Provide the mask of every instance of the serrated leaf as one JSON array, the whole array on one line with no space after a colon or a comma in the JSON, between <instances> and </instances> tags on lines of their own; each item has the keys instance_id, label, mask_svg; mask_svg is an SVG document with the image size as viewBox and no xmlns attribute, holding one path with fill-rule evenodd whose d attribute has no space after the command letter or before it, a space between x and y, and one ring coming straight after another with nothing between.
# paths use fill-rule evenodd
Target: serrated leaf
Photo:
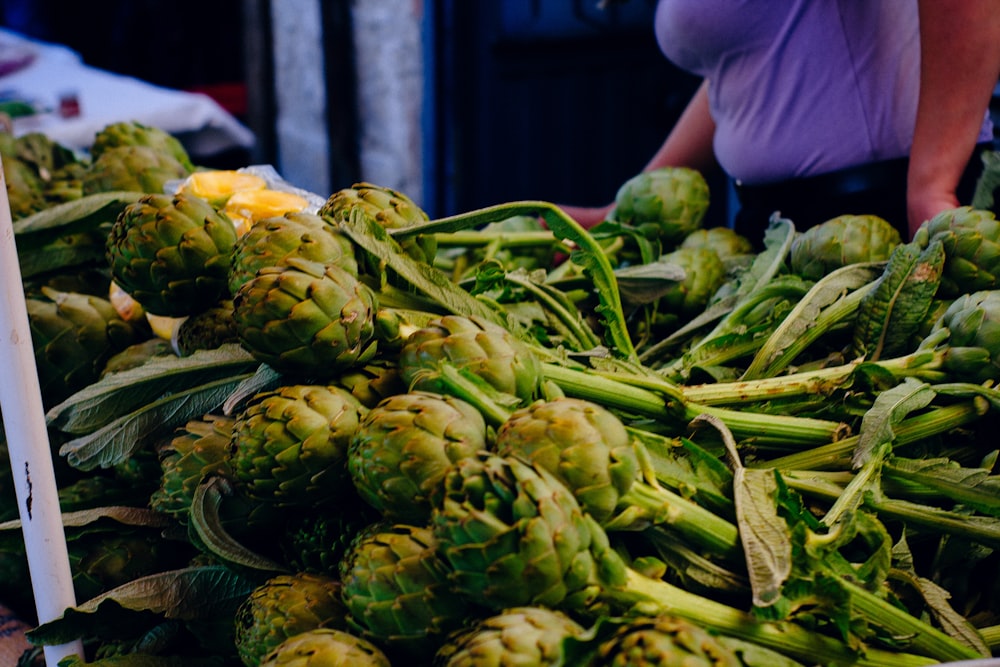
<instances>
[{"instance_id":1,"label":"serrated leaf","mask_svg":"<svg viewBox=\"0 0 1000 667\"><path fill-rule=\"evenodd\" d=\"M639 306L655 302L685 279L686 272L681 266L662 261L655 261L650 263L616 269L614 272L617 279L623 302L631 306Z\"/></svg>"},{"instance_id":2,"label":"serrated leaf","mask_svg":"<svg viewBox=\"0 0 1000 667\"><path fill-rule=\"evenodd\" d=\"M884 472L886 476L918 483L943 494L954 501L988 516L1000 518L1000 476L990 475L990 470L983 468L966 468L949 459L924 459L918 460L893 457L885 464Z\"/></svg>"},{"instance_id":3,"label":"serrated leaf","mask_svg":"<svg viewBox=\"0 0 1000 667\"><path fill-rule=\"evenodd\" d=\"M19 250L27 249L44 245L56 237L79 232L95 230L99 225L114 221L117 217L128 205L137 201L144 195L138 192L118 191L114 192L98 193L52 206L14 222L13 227Z\"/></svg>"},{"instance_id":4,"label":"serrated leaf","mask_svg":"<svg viewBox=\"0 0 1000 667\"><path fill-rule=\"evenodd\" d=\"M91 470L98 467L106 468L128 460L134 452L155 435L165 433L182 425L192 418L203 416L219 407L236 387L250 375L248 374L221 379L168 395L111 422L90 434L68 441L61 446L59 452L72 466L82 470Z\"/></svg>"},{"instance_id":5,"label":"serrated leaf","mask_svg":"<svg viewBox=\"0 0 1000 667\"><path fill-rule=\"evenodd\" d=\"M81 390L49 410L46 416L48 425L74 435L91 433L130 413L141 406L152 403L166 394L197 386L212 380L245 374L260 365L244 348L236 344L227 344L213 350L199 350L186 357L164 356L155 358L141 366L108 375Z\"/></svg>"},{"instance_id":6,"label":"serrated leaf","mask_svg":"<svg viewBox=\"0 0 1000 667\"><path fill-rule=\"evenodd\" d=\"M443 309L456 315L480 317L493 323L501 325L517 334L520 328L502 313L476 298L450 281L442 271L424 262L416 260L405 253L387 230L376 222L362 208L354 208L348 220L340 220L337 225L353 242L382 261L411 285L437 302Z\"/></svg>"},{"instance_id":7,"label":"serrated leaf","mask_svg":"<svg viewBox=\"0 0 1000 667\"><path fill-rule=\"evenodd\" d=\"M892 443L895 439L894 428L911 413L926 407L934 400L936 393L931 386L911 378L906 378L902 383L877 395L872 405L863 417L852 459L852 466L857 467L864 465L872 458L873 452L883 444Z\"/></svg>"},{"instance_id":8,"label":"serrated leaf","mask_svg":"<svg viewBox=\"0 0 1000 667\"><path fill-rule=\"evenodd\" d=\"M922 250L914 243L897 245L874 289L869 292L860 303L854 330L853 346L855 355L864 357L868 360L898 356L910 351L911 341L921 326L931 306L941 278L945 259L944 249L940 240L935 240Z\"/></svg>"},{"instance_id":9,"label":"serrated leaf","mask_svg":"<svg viewBox=\"0 0 1000 667\"><path fill-rule=\"evenodd\" d=\"M124 525L155 527L166 527L173 523L172 519L163 514L149 509L120 506L107 506L73 512L66 512L62 514L62 526L67 527L78 527L87 525L103 519L109 519ZM0 523L0 531L15 530L20 530L21 526L20 519Z\"/></svg>"},{"instance_id":10,"label":"serrated leaf","mask_svg":"<svg viewBox=\"0 0 1000 667\"><path fill-rule=\"evenodd\" d=\"M237 606L255 589L255 582L242 576L223 566L208 566L185 568L141 577L74 607L67 609L60 618L42 624L28 632L29 640L38 645L56 645L69 642L83 636L97 636L130 616L127 612L157 614L166 618L187 621L215 618L220 615L232 616Z\"/></svg>"}]
</instances>

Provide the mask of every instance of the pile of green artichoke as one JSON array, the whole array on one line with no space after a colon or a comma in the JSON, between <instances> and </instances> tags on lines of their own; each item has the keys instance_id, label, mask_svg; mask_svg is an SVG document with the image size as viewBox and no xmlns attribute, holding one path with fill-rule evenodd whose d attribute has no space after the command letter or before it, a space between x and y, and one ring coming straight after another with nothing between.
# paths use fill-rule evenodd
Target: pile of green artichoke
<instances>
[{"instance_id":1,"label":"pile of green artichoke","mask_svg":"<svg viewBox=\"0 0 1000 667\"><path fill-rule=\"evenodd\" d=\"M78 604L53 621L37 624L9 470L0 474L0 599L35 625L22 664L34 664L43 646L82 638L86 653L65 665L327 666L636 665L923 665L989 656L1000 648L1000 481L993 427L1000 402L1000 263L998 226L991 213L969 206L942 213L906 244L880 217L846 214L804 232L775 215L759 251L730 229L702 227L710 192L697 171L666 169L638 175L622 186L609 219L586 231L548 201L513 202L432 220L406 194L371 183L352 183L312 209L266 217L239 234L219 198L206 199L175 184L198 169L168 136L132 123L102 132L81 168L79 195L17 217L15 227Z\"/></svg>"}]
</instances>

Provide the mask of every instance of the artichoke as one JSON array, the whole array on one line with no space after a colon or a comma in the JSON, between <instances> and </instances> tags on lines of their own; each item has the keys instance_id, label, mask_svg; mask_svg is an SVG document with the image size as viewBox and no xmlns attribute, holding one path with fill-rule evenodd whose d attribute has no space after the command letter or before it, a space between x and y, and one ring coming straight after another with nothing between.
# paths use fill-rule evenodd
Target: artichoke
<instances>
[{"instance_id":1,"label":"artichoke","mask_svg":"<svg viewBox=\"0 0 1000 667\"><path fill-rule=\"evenodd\" d=\"M222 300L217 304L199 313L183 318L173 332L172 341L173 350L179 356L187 356L198 350L211 350L229 343L235 344L239 342L235 321L232 300Z\"/></svg>"},{"instance_id":2,"label":"artichoke","mask_svg":"<svg viewBox=\"0 0 1000 667\"><path fill-rule=\"evenodd\" d=\"M253 590L238 608L234 617L236 650L246 667L257 667L273 651L287 639L308 631L320 628L346 629L347 609L341 600L341 584L336 578L310 573L293 573L274 576Z\"/></svg>"},{"instance_id":3,"label":"artichoke","mask_svg":"<svg viewBox=\"0 0 1000 667\"><path fill-rule=\"evenodd\" d=\"M745 664L733 650L703 628L683 619L667 615L651 617L637 617L625 620L610 637L600 643L590 664L603 667L741 667Z\"/></svg>"},{"instance_id":4,"label":"artichoke","mask_svg":"<svg viewBox=\"0 0 1000 667\"><path fill-rule=\"evenodd\" d=\"M494 451L501 456L517 456L527 459L553 473L573 492L581 506L599 522L607 522L619 508L620 500L639 478L639 463L628 432L619 418L600 405L576 398L557 398L549 401L537 401L514 412L498 429Z\"/></svg>"},{"instance_id":5,"label":"artichoke","mask_svg":"<svg viewBox=\"0 0 1000 667\"><path fill-rule=\"evenodd\" d=\"M505 667L509 665L518 665L524 667L543 667L566 664L564 658L563 643L567 638L583 636L586 629L562 612L542 607L516 607L480 620L467 629L456 632L439 649L435 656L434 664L440 667Z\"/></svg>"},{"instance_id":6,"label":"artichoke","mask_svg":"<svg viewBox=\"0 0 1000 667\"><path fill-rule=\"evenodd\" d=\"M162 472L159 487L150 495L149 502L151 509L171 515L186 523L195 490L204 478L211 475L230 476L230 445L235 417L208 414L201 419L189 420L159 452L160 464Z\"/></svg>"},{"instance_id":7,"label":"artichoke","mask_svg":"<svg viewBox=\"0 0 1000 667\"><path fill-rule=\"evenodd\" d=\"M172 196L151 193L125 208L115 221L108 237L106 252L114 281L150 314L175 317L195 314L213 306L228 295L228 276L232 251L237 238L231 222L202 199L183 194Z\"/></svg>"},{"instance_id":8,"label":"artichoke","mask_svg":"<svg viewBox=\"0 0 1000 667\"><path fill-rule=\"evenodd\" d=\"M93 161L81 176L81 192L84 196L105 192L122 191L163 194L169 182L186 177L191 170L171 155L146 146L138 145L127 145L109 148Z\"/></svg>"},{"instance_id":9,"label":"artichoke","mask_svg":"<svg viewBox=\"0 0 1000 667\"><path fill-rule=\"evenodd\" d=\"M44 402L51 406L99 379L108 360L139 340L139 330L120 318L110 302L97 296L58 291L42 286L42 298L26 298L25 302L31 334L39 382Z\"/></svg>"},{"instance_id":10,"label":"artichoke","mask_svg":"<svg viewBox=\"0 0 1000 667\"><path fill-rule=\"evenodd\" d=\"M397 364L387 362L383 360L375 360L370 363L349 370L332 380L332 383L349 391L367 408L373 408L384 399L399 394L406 393L407 387L403 380Z\"/></svg>"},{"instance_id":11,"label":"artichoke","mask_svg":"<svg viewBox=\"0 0 1000 667\"><path fill-rule=\"evenodd\" d=\"M342 496L351 487L346 463L349 444L366 409L347 391L333 386L315 385L292 385L256 394L238 413L233 427L230 462L235 479L250 498L285 506L314 508Z\"/></svg>"},{"instance_id":12,"label":"artichoke","mask_svg":"<svg viewBox=\"0 0 1000 667\"><path fill-rule=\"evenodd\" d=\"M714 227L697 229L689 233L680 244L679 248L690 248L701 247L710 248L716 252L721 259L725 260L743 255L754 253L753 245L749 239L737 232L732 227L716 226Z\"/></svg>"},{"instance_id":13,"label":"artichoke","mask_svg":"<svg viewBox=\"0 0 1000 667\"><path fill-rule=\"evenodd\" d=\"M379 514L365 503L346 501L338 504L337 508L319 512L308 512L300 516L286 517L287 527L278 547L284 560L295 571L313 572L335 577L339 576L340 563L347 549L362 530L380 519Z\"/></svg>"},{"instance_id":14,"label":"artichoke","mask_svg":"<svg viewBox=\"0 0 1000 667\"><path fill-rule=\"evenodd\" d=\"M483 415L471 405L454 397L422 392L411 392L387 398L366 414L351 442L348 455L348 469L359 495L388 519L412 523L425 523L432 509L429 496L440 484L446 468L454 462L487 447L487 431Z\"/></svg>"},{"instance_id":15,"label":"artichoke","mask_svg":"<svg viewBox=\"0 0 1000 667\"><path fill-rule=\"evenodd\" d=\"M229 278L229 291L235 295L241 286L256 275L261 268L272 266L284 266L288 258L298 257L325 265L334 264L354 275L358 275L358 268L352 244L348 238L330 226L320 216L300 212L262 219L252 225L248 232L237 241L234 249Z\"/></svg>"},{"instance_id":16,"label":"artichoke","mask_svg":"<svg viewBox=\"0 0 1000 667\"><path fill-rule=\"evenodd\" d=\"M684 279L673 285L667 292L660 296L659 303L661 308L668 313L684 316L689 316L702 312L712 297L725 281L727 276L725 265L717 252L712 247L681 247L661 257L658 261L668 264L679 266L684 272Z\"/></svg>"},{"instance_id":17,"label":"artichoke","mask_svg":"<svg viewBox=\"0 0 1000 667\"><path fill-rule=\"evenodd\" d=\"M390 667L390 661L381 650L370 642L346 632L334 629L322 628L301 633L285 641L263 660L260 667Z\"/></svg>"},{"instance_id":18,"label":"artichoke","mask_svg":"<svg viewBox=\"0 0 1000 667\"><path fill-rule=\"evenodd\" d=\"M292 258L285 267L263 267L253 279L244 284L234 297L236 327L242 344L255 358L281 372L298 376L321 376L329 378L367 362L375 355L376 345L374 320L378 305L376 294L348 271L335 265L325 265Z\"/></svg>"},{"instance_id":19,"label":"artichoke","mask_svg":"<svg viewBox=\"0 0 1000 667\"><path fill-rule=\"evenodd\" d=\"M441 383L439 375L443 363L448 363L460 372L474 375L496 390L528 402L536 398L542 382L541 365L530 348L519 341L505 328L478 318L453 315L446 315L410 335L400 351L399 364L404 381L413 388L438 393L448 393L447 386Z\"/></svg>"},{"instance_id":20,"label":"artichoke","mask_svg":"<svg viewBox=\"0 0 1000 667\"><path fill-rule=\"evenodd\" d=\"M941 298L953 298L966 293L997 288L1000 275L1000 223L992 211L984 210L964 206L941 212L923 224L914 235L914 242L925 248L936 238L942 242L945 252L945 263L937 296Z\"/></svg>"},{"instance_id":21,"label":"artichoke","mask_svg":"<svg viewBox=\"0 0 1000 667\"><path fill-rule=\"evenodd\" d=\"M951 303L919 347L924 348L946 336L943 365L953 377L962 381L978 383L1000 380L1000 290L981 290L960 296Z\"/></svg>"},{"instance_id":22,"label":"artichoke","mask_svg":"<svg viewBox=\"0 0 1000 667\"><path fill-rule=\"evenodd\" d=\"M701 227L709 205L709 188L706 180L698 170L682 167L665 167L636 175L621 185L616 194L614 207L608 218L636 227L651 239L658 239L666 246L676 245L692 232Z\"/></svg>"},{"instance_id":23,"label":"artichoke","mask_svg":"<svg viewBox=\"0 0 1000 667\"><path fill-rule=\"evenodd\" d=\"M14 220L26 217L45 208L46 202L44 195L44 183L33 168L29 164L13 155L1 154L0 159L3 168L9 206Z\"/></svg>"},{"instance_id":24,"label":"artichoke","mask_svg":"<svg viewBox=\"0 0 1000 667\"><path fill-rule=\"evenodd\" d=\"M792 272L810 280L818 280L834 270L853 263L887 261L891 255L894 248L902 242L899 231L883 218L873 215L856 215L849 214L836 217L814 226L795 236L790 249L789 261Z\"/></svg>"},{"instance_id":25,"label":"artichoke","mask_svg":"<svg viewBox=\"0 0 1000 667\"><path fill-rule=\"evenodd\" d=\"M168 155L179 163L189 172L195 169L188 153L181 142L174 136L159 128L153 127L134 121L123 121L109 124L96 133L90 147L90 153L96 160L110 150L119 147L140 146L149 148L161 154Z\"/></svg>"},{"instance_id":26,"label":"artichoke","mask_svg":"<svg viewBox=\"0 0 1000 667\"><path fill-rule=\"evenodd\" d=\"M429 220L428 216L414 201L404 194L390 188L369 183L362 182L340 190L331 195L318 212L320 216L330 219L335 227L339 222L349 220L352 211L359 207L385 229L398 229L413 226ZM413 258L428 264L433 263L437 246L434 235L423 235L404 241L401 245L402 249ZM365 257L373 269L379 266L379 258Z\"/></svg>"},{"instance_id":27,"label":"artichoke","mask_svg":"<svg viewBox=\"0 0 1000 667\"><path fill-rule=\"evenodd\" d=\"M398 655L418 662L431 657L446 634L458 628L469 615L472 605L465 597L453 595L449 579L451 572L447 563L438 552L431 529L403 524L376 524L360 533L345 555L341 567L342 595L350 614L349 621L356 625L362 636L380 646L391 656Z\"/></svg>"},{"instance_id":28,"label":"artichoke","mask_svg":"<svg viewBox=\"0 0 1000 667\"><path fill-rule=\"evenodd\" d=\"M571 612L605 613L610 610L603 604L602 591L607 584L625 584L626 573L624 564L611 548L606 534L591 516L582 510L571 492L545 469L527 464L520 459L484 452L458 461L448 469L429 522L440 552L453 570L451 579L456 591L495 611L522 606L547 606Z\"/></svg>"},{"instance_id":29,"label":"artichoke","mask_svg":"<svg viewBox=\"0 0 1000 667\"><path fill-rule=\"evenodd\" d=\"M737 527L695 503L660 486L652 476L643 477L635 445L623 422L603 406L581 399L563 397L534 403L516 411L498 428L494 450L500 456L521 458L552 474L573 493L580 506L606 529L637 530L652 524L667 526L715 556L736 559L742 557Z\"/></svg>"}]
</instances>

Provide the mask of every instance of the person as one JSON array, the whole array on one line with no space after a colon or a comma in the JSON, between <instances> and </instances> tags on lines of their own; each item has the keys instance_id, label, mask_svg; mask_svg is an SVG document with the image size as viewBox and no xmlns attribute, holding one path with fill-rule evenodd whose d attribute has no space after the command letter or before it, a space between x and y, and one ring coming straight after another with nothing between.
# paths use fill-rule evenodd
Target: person
<instances>
[{"instance_id":1,"label":"person","mask_svg":"<svg viewBox=\"0 0 1000 667\"><path fill-rule=\"evenodd\" d=\"M994 147L989 104L1000 74L1000 13L992 0L658 0L655 13L655 34L662 53L678 66L704 78L674 127L642 171L668 166L690 166L705 173L720 167L734 183L740 206L732 219L734 228L759 246L773 212L792 220L800 230L842 214L873 214L886 218L907 240L924 221L941 211L969 201L982 165L980 151ZM567 213L589 228L606 218L614 203L597 207L564 206Z\"/></svg>"}]
</instances>

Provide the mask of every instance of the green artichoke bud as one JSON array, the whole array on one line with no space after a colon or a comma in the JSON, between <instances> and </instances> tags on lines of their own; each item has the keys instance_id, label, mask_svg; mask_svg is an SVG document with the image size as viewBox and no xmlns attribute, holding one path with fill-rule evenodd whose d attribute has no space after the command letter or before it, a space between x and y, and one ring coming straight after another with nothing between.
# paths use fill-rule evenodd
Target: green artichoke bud
<instances>
[{"instance_id":1,"label":"green artichoke bud","mask_svg":"<svg viewBox=\"0 0 1000 667\"><path fill-rule=\"evenodd\" d=\"M51 406L99 379L108 360L138 340L138 329L121 319L109 301L96 296L57 291L43 286L41 290L44 299L29 298L25 300L40 386L45 403Z\"/></svg>"},{"instance_id":2,"label":"green artichoke bud","mask_svg":"<svg viewBox=\"0 0 1000 667\"><path fill-rule=\"evenodd\" d=\"M453 594L449 580L450 569L438 552L436 540L429 528L399 524L377 524L361 533L346 553L341 565L342 596L351 613L349 621L358 626L362 636L380 646L391 656L397 654L418 662L431 657L446 634L458 628L469 615L472 606L465 598Z\"/></svg>"},{"instance_id":3,"label":"green artichoke bud","mask_svg":"<svg viewBox=\"0 0 1000 667\"><path fill-rule=\"evenodd\" d=\"M241 287L234 298L235 316L238 334L244 347L257 359L284 373L292 375L332 377L370 361L376 350L374 318L378 308L377 295L349 272L335 265L325 266L292 258L287 266L262 268L256 276Z\"/></svg>"},{"instance_id":4,"label":"green artichoke bud","mask_svg":"<svg viewBox=\"0 0 1000 667\"><path fill-rule=\"evenodd\" d=\"M284 641L301 633L320 628L346 629L348 611L341 599L341 585L335 578L311 573L296 573L275 576L260 585L240 604L234 616L236 649L245 666L256 667Z\"/></svg>"},{"instance_id":5,"label":"green artichoke bud","mask_svg":"<svg viewBox=\"0 0 1000 667\"><path fill-rule=\"evenodd\" d=\"M3 154L0 157L4 173L8 199L12 217L15 220L25 217L44 209L46 205L44 194L44 183L32 167L27 163L13 155Z\"/></svg>"},{"instance_id":6,"label":"green artichoke bud","mask_svg":"<svg viewBox=\"0 0 1000 667\"><path fill-rule=\"evenodd\" d=\"M454 397L422 392L411 392L387 398L365 415L349 447L348 469L360 496L389 519L417 524L425 523L431 511L429 495L438 488L446 470L455 461L487 448L487 430L483 415L471 405Z\"/></svg>"},{"instance_id":7,"label":"green artichoke bud","mask_svg":"<svg viewBox=\"0 0 1000 667\"><path fill-rule=\"evenodd\" d=\"M194 314L210 308L228 295L227 281L232 250L236 241L236 234L231 222L203 199L186 195L149 194L125 208L113 224L107 243L107 256L114 281L151 314L176 317Z\"/></svg>"},{"instance_id":8,"label":"green artichoke bud","mask_svg":"<svg viewBox=\"0 0 1000 667\"><path fill-rule=\"evenodd\" d=\"M250 498L285 506L313 508L338 498L351 486L346 464L348 448L366 409L347 391L333 386L313 385L293 385L256 394L237 415L233 426L231 466L236 480Z\"/></svg>"},{"instance_id":9,"label":"green artichoke bud","mask_svg":"<svg viewBox=\"0 0 1000 667\"><path fill-rule=\"evenodd\" d=\"M380 519L380 515L365 503L344 501L337 508L322 512L305 513L301 516L285 517L287 527L279 546L284 561L295 571L313 572L335 577L339 576L340 563L347 549L361 531Z\"/></svg>"},{"instance_id":10,"label":"green artichoke bud","mask_svg":"<svg viewBox=\"0 0 1000 667\"><path fill-rule=\"evenodd\" d=\"M353 246L348 238L328 224L319 216L303 212L295 212L276 217L265 218L256 222L236 243L229 278L229 289L231 294L236 294L241 286L266 266L284 266L286 258L299 257L325 265L334 264L354 275L358 275L358 268Z\"/></svg>"},{"instance_id":11,"label":"green artichoke bud","mask_svg":"<svg viewBox=\"0 0 1000 667\"><path fill-rule=\"evenodd\" d=\"M50 181L55 172L71 164L81 164L73 150L60 144L44 133L37 131L19 135L15 141L15 156L33 166L43 181Z\"/></svg>"},{"instance_id":12,"label":"green artichoke bud","mask_svg":"<svg viewBox=\"0 0 1000 667\"><path fill-rule=\"evenodd\" d=\"M385 229L398 229L412 226L425 222L429 219L426 213L411 199L402 193L387 187L362 182L334 193L318 211L319 216L328 218L336 223L349 220L352 211L359 207ZM413 258L425 263L432 264L436 253L436 238L432 235L423 235L401 242L402 249ZM367 259L375 268L379 263L379 258L368 257Z\"/></svg>"},{"instance_id":13,"label":"green artichoke bud","mask_svg":"<svg viewBox=\"0 0 1000 667\"><path fill-rule=\"evenodd\" d=\"M344 631L326 628L322 628L301 633L288 639L265 658L259 667L390 667L390 661L380 649L370 642Z\"/></svg>"},{"instance_id":14,"label":"green artichoke bud","mask_svg":"<svg viewBox=\"0 0 1000 667\"><path fill-rule=\"evenodd\" d=\"M495 611L522 606L548 606L569 612L602 613L609 611L601 598L603 587L624 584L628 575L627 568L611 547L606 534L591 516L581 509L572 492L545 469L514 458L485 452L458 461L447 472L430 521L440 551L453 570L451 581L458 592Z\"/></svg>"},{"instance_id":15,"label":"green artichoke bud","mask_svg":"<svg viewBox=\"0 0 1000 667\"><path fill-rule=\"evenodd\" d=\"M494 451L501 456L517 456L529 460L556 475L574 494L581 507L601 523L607 521L618 508L621 496L627 493L639 477L639 463L628 432L619 418L602 406L583 400L569 397L535 402L514 412L498 429Z\"/></svg>"},{"instance_id":16,"label":"green artichoke bud","mask_svg":"<svg viewBox=\"0 0 1000 667\"><path fill-rule=\"evenodd\" d=\"M193 553L186 542L164 540L159 529L131 529L119 525L119 530L100 530L90 533L85 526L79 535L67 535L67 544L75 592L78 600L89 600L112 589L144 576L182 567Z\"/></svg>"},{"instance_id":17,"label":"green artichoke bud","mask_svg":"<svg viewBox=\"0 0 1000 667\"><path fill-rule=\"evenodd\" d=\"M170 514L185 524L195 491L204 478L211 475L231 476L230 457L230 446L235 418L221 415L207 415L201 419L188 421L159 453L162 472L159 487L150 495L149 502L151 509Z\"/></svg>"},{"instance_id":18,"label":"green artichoke bud","mask_svg":"<svg viewBox=\"0 0 1000 667\"><path fill-rule=\"evenodd\" d=\"M660 297L659 304L666 312L684 316L688 316L702 312L712 297L725 281L727 276L725 264L715 250L709 247L681 247L659 258L660 262L679 266L684 272L684 279L674 285Z\"/></svg>"},{"instance_id":19,"label":"green artichoke bud","mask_svg":"<svg viewBox=\"0 0 1000 667\"><path fill-rule=\"evenodd\" d=\"M636 175L625 182L616 193L615 205L609 217L614 220L638 228L650 239L660 239L664 245L674 245L681 242L688 234L701 227L709 204L709 188L706 180L698 170L682 167L665 167Z\"/></svg>"},{"instance_id":20,"label":"green artichoke bud","mask_svg":"<svg viewBox=\"0 0 1000 667\"><path fill-rule=\"evenodd\" d=\"M81 177L81 191L84 196L103 192L122 191L162 194L168 182L185 177L191 172L185 165L172 156L145 146L134 145L109 148L91 163Z\"/></svg>"},{"instance_id":21,"label":"green artichoke bud","mask_svg":"<svg viewBox=\"0 0 1000 667\"><path fill-rule=\"evenodd\" d=\"M948 333L944 367L955 377L967 382L981 383L1000 379L1000 290L984 290L962 295L955 299L936 323L925 341L935 340L945 328Z\"/></svg>"},{"instance_id":22,"label":"green artichoke bud","mask_svg":"<svg viewBox=\"0 0 1000 667\"><path fill-rule=\"evenodd\" d=\"M710 248L716 252L721 259L725 260L743 255L754 253L753 245L749 239L729 227L721 226L697 229L688 234L680 244L678 248L694 248L699 247Z\"/></svg>"},{"instance_id":23,"label":"green artichoke bud","mask_svg":"<svg viewBox=\"0 0 1000 667\"><path fill-rule=\"evenodd\" d=\"M110 149L123 146L144 146L171 157L184 166L187 171L194 171L195 167L182 143L174 136L161 129L149 126L133 121L123 121L110 124L101 129L95 136L90 148L90 153L96 160Z\"/></svg>"},{"instance_id":24,"label":"green artichoke bud","mask_svg":"<svg viewBox=\"0 0 1000 667\"><path fill-rule=\"evenodd\" d=\"M914 236L914 241L922 247L927 247L933 239L940 239L945 251L945 262L937 296L943 298L953 298L959 295L976 291L993 289L1000 286L1000 224L993 212L964 206L941 212L923 224Z\"/></svg>"},{"instance_id":25,"label":"green artichoke bud","mask_svg":"<svg viewBox=\"0 0 1000 667\"><path fill-rule=\"evenodd\" d=\"M185 318L179 324L174 331L171 342L174 350L178 356L187 356L198 350L216 349L226 343L240 343L236 328L232 300L223 300L208 309Z\"/></svg>"},{"instance_id":26,"label":"green artichoke bud","mask_svg":"<svg viewBox=\"0 0 1000 667\"><path fill-rule=\"evenodd\" d=\"M567 638L583 636L585 628L561 612L542 607L516 607L480 620L471 627L458 632L440 647L435 657L435 665L442 667L505 667L509 665L518 665L524 667L546 667L552 665L569 664L564 661L563 643Z\"/></svg>"},{"instance_id":27,"label":"green artichoke bud","mask_svg":"<svg viewBox=\"0 0 1000 667\"><path fill-rule=\"evenodd\" d=\"M728 647L717 637L698 625L677 617L663 615L654 617L637 617L624 620L610 637L600 643L591 664L612 667L743 667L744 663L732 649Z\"/></svg>"},{"instance_id":28,"label":"green artichoke bud","mask_svg":"<svg viewBox=\"0 0 1000 667\"><path fill-rule=\"evenodd\" d=\"M848 215L839 216L812 227L794 237L790 250L789 261L792 272L810 280L818 280L834 270L853 263L887 261L891 255L894 248L902 242L899 231L883 218L873 215Z\"/></svg>"},{"instance_id":29,"label":"green artichoke bud","mask_svg":"<svg viewBox=\"0 0 1000 667\"><path fill-rule=\"evenodd\" d=\"M89 165L81 162L76 162L65 165L53 172L51 179L44 184L43 193L48 206L54 205L79 199L83 196L82 184L84 176L89 168Z\"/></svg>"},{"instance_id":30,"label":"green artichoke bud","mask_svg":"<svg viewBox=\"0 0 1000 667\"><path fill-rule=\"evenodd\" d=\"M370 363L351 369L332 380L332 384L346 389L368 408L373 408L381 401L391 396L406 393L407 387L403 381L400 371L396 363L387 363L376 360Z\"/></svg>"},{"instance_id":31,"label":"green artichoke bud","mask_svg":"<svg viewBox=\"0 0 1000 667\"><path fill-rule=\"evenodd\" d=\"M438 381L437 375L442 363L449 363L461 372L475 375L498 391L514 396L526 402L536 399L541 382L541 365L532 351L501 326L476 318L448 315L411 334L401 349L399 363L404 381L413 388L438 393L448 393L447 388Z\"/></svg>"}]
</instances>

